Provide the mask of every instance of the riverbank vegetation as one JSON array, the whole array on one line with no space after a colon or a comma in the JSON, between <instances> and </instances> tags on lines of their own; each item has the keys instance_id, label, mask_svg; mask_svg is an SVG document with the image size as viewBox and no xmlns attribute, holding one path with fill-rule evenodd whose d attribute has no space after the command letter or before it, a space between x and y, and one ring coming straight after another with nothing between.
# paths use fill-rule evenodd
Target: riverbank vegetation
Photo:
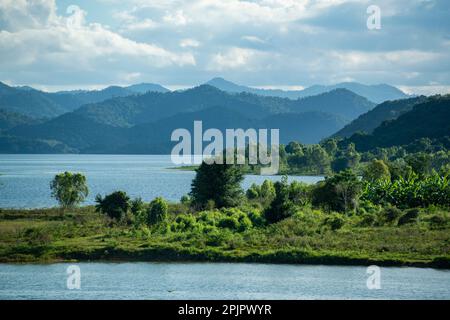
<instances>
[{"instance_id":1,"label":"riverbank vegetation","mask_svg":"<svg viewBox=\"0 0 450 320\"><path fill-rule=\"evenodd\" d=\"M179 203L170 203L160 197L148 202L141 199L130 199L126 193L120 191L104 196L98 196L96 206L25 210L0 210L0 262L38 262L67 260L222 261L239 261L285 263L366 264L450 267L450 186L447 174L435 172L426 175L412 171L397 177L382 160L371 161L362 179L350 169L343 170L314 185L293 182L289 183L286 177L275 183L267 180L261 185L252 185L246 192L239 187L243 172L237 167L229 165L200 165L190 194L183 197ZM212 181L225 182L218 185Z\"/></svg>"}]
</instances>

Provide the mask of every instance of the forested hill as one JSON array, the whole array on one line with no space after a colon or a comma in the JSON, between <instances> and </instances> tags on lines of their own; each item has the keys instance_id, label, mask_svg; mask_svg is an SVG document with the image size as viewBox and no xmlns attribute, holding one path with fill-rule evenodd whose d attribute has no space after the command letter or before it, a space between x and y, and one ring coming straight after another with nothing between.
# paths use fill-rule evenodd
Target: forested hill
<instances>
[{"instance_id":1,"label":"forested hill","mask_svg":"<svg viewBox=\"0 0 450 320\"><path fill-rule=\"evenodd\" d=\"M84 90L56 92L52 93L40 91L27 86L23 87L12 87L0 82L0 109L16 113L37 119L52 118L74 110L85 104L98 102L116 97L122 97L139 94L149 91L164 92L169 90L158 85L150 84L140 84L127 87L111 86L101 90L96 90L88 91Z\"/></svg>"},{"instance_id":2,"label":"forested hill","mask_svg":"<svg viewBox=\"0 0 450 320\"><path fill-rule=\"evenodd\" d=\"M428 98L422 103L415 105L412 110L403 114L396 119L384 122L374 130L372 134L355 134L342 142L346 144L354 143L358 151L365 151L374 149L378 147L385 147L405 145L421 138L440 139L450 135L450 94L443 96L436 96Z\"/></svg>"},{"instance_id":3,"label":"forested hill","mask_svg":"<svg viewBox=\"0 0 450 320\"><path fill-rule=\"evenodd\" d=\"M212 122L211 127L220 128L250 128L239 124L251 123L255 128L279 128L282 143L297 140L307 143L315 143L337 131L355 117L370 110L375 105L366 99L344 89L339 89L316 96L295 100L270 97L263 97L247 93L237 94L229 94L211 86L203 85L198 87L184 91L163 93L149 92L145 94L114 98L98 103L85 105L75 111L36 125L22 125L11 129L5 133L13 137L57 141L81 152L102 153L109 152L152 153L170 150L172 145L168 131L181 127L191 127L193 120L202 120ZM239 119L234 122L226 121L226 119ZM135 135L138 125L140 134Z\"/></svg>"},{"instance_id":4,"label":"forested hill","mask_svg":"<svg viewBox=\"0 0 450 320\"><path fill-rule=\"evenodd\" d=\"M369 134L383 122L387 120L392 120L409 111L417 104L425 102L427 99L424 95L419 97L383 102L368 112L361 115L336 133L333 137L340 137L344 138L349 137L358 132L364 132Z\"/></svg>"}]
</instances>

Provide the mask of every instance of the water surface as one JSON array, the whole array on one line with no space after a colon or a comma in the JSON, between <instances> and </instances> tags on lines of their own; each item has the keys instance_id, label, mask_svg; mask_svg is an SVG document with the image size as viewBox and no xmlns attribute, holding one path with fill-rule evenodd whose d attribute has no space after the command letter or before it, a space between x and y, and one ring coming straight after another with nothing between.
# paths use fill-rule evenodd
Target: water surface
<instances>
[{"instance_id":1,"label":"water surface","mask_svg":"<svg viewBox=\"0 0 450 320\"><path fill-rule=\"evenodd\" d=\"M178 201L181 197L189 192L191 183L196 173L192 171L175 170L169 155L8 155L0 154L0 208L34 208L51 207L57 205L56 201L51 198L49 185L55 174L66 171L80 172L86 175L90 192L86 202L88 205L94 203L95 196L99 193L103 195L118 190L126 191L131 197L142 197L145 201L149 201L156 197L161 196L171 201ZM243 183L243 188L247 189L252 183L261 184L265 179L280 180L281 176L271 176L247 175ZM323 177L296 176L289 179L313 183L319 181Z\"/></svg>"},{"instance_id":2,"label":"water surface","mask_svg":"<svg viewBox=\"0 0 450 320\"><path fill-rule=\"evenodd\" d=\"M235 263L134 263L77 263L81 271L81 290L67 290L67 263L44 265L22 265L0 264L0 299L450 299L450 271L442 270L401 267L391 267L381 268L381 290L369 290L366 284L367 278L366 267L358 266L288 265Z\"/></svg>"}]
</instances>

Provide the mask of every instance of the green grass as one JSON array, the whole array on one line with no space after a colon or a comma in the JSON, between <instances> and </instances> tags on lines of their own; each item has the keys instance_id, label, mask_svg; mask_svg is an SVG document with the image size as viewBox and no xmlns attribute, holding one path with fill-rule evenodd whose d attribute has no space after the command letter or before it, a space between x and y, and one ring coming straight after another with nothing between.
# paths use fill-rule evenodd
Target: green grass
<instances>
[{"instance_id":1,"label":"green grass","mask_svg":"<svg viewBox=\"0 0 450 320\"><path fill-rule=\"evenodd\" d=\"M205 222L202 213L192 213L196 221L192 226L181 231L175 228L175 221L184 208L181 204L171 204L168 222L161 225L149 227L133 224L117 223L94 211L94 207L84 207L63 212L58 209L24 210L0 210L0 262L38 262L104 260L149 261L215 261L248 262L366 265L370 264L387 265L400 265L450 268L450 229L448 223L437 227L429 223L429 216L439 214L448 220L449 214L436 209L422 210L419 221L401 226L391 225L361 227L361 217L355 215L345 217L345 223L342 228L333 231L325 222L327 214L317 210L303 208L294 216L272 225L259 227L248 227L238 231L220 227L214 222ZM224 213L217 211L210 211L210 216L220 218ZM244 213L247 208L240 208Z\"/></svg>"}]
</instances>

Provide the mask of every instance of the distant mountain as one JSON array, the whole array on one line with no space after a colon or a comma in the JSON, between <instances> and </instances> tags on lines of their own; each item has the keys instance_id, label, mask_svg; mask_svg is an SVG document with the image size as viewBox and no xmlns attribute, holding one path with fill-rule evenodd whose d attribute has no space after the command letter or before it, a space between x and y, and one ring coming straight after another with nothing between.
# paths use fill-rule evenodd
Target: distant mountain
<instances>
[{"instance_id":1,"label":"distant mountain","mask_svg":"<svg viewBox=\"0 0 450 320\"><path fill-rule=\"evenodd\" d=\"M45 154L73 153L75 153L78 151L64 144L57 141L49 141L38 139L31 139L19 137L3 135L0 134L0 152L13 154L18 153L32 154L36 153Z\"/></svg>"},{"instance_id":2,"label":"distant mountain","mask_svg":"<svg viewBox=\"0 0 450 320\"><path fill-rule=\"evenodd\" d=\"M397 118L401 115L411 110L417 104L425 102L427 99L424 95L419 97L383 102L368 112L361 115L332 136L337 137L342 137L344 138L349 137L358 132L363 132L370 133L383 122L387 120L393 120Z\"/></svg>"},{"instance_id":3,"label":"distant mountain","mask_svg":"<svg viewBox=\"0 0 450 320\"><path fill-rule=\"evenodd\" d=\"M334 89L334 90L314 96L304 98L294 101L294 106L290 109L297 112L316 111L332 114L336 116L341 117L348 121L352 120L375 107L375 104L365 98L354 93L346 89Z\"/></svg>"},{"instance_id":4,"label":"distant mountain","mask_svg":"<svg viewBox=\"0 0 450 320\"><path fill-rule=\"evenodd\" d=\"M99 103L85 105L78 109L74 113L90 119L96 122L117 127L131 127L138 124L153 122L182 113L194 112L217 106L230 109L244 116L254 119L261 119L272 114L290 113L320 112L329 114L340 119L340 123L344 124L373 108L374 104L365 99L345 89L340 89L317 96L296 100L283 99L275 97L266 97L245 93L232 95L208 85L203 85L185 91L164 93L149 92L143 95L130 96L106 100Z\"/></svg>"},{"instance_id":5,"label":"distant mountain","mask_svg":"<svg viewBox=\"0 0 450 320\"><path fill-rule=\"evenodd\" d=\"M149 92L162 92L160 93L170 92L170 90L158 84L146 83L140 83L142 84L137 84L126 87L124 88L126 89L133 92L143 94Z\"/></svg>"},{"instance_id":6,"label":"distant mountain","mask_svg":"<svg viewBox=\"0 0 450 320\"><path fill-rule=\"evenodd\" d=\"M85 90L65 91L51 93L40 91L28 86L16 87L12 87L0 82L0 108L6 110L14 112L34 118L40 119L45 118L52 118L74 110L85 104L97 103L109 99L141 94L147 92L168 92L169 90L161 86L154 84L139 84L126 87L111 86L101 90L95 90L89 91Z\"/></svg>"},{"instance_id":7,"label":"distant mountain","mask_svg":"<svg viewBox=\"0 0 450 320\"><path fill-rule=\"evenodd\" d=\"M34 118L46 118L55 116L66 112L63 106L60 105L51 99L48 94L40 91L27 89L28 90L14 88L0 82L0 109L20 114Z\"/></svg>"},{"instance_id":8,"label":"distant mountain","mask_svg":"<svg viewBox=\"0 0 450 320\"><path fill-rule=\"evenodd\" d=\"M385 101L403 99L409 96L397 88L386 84L366 85L354 82L345 82L334 85L327 86L317 85L312 86L302 90L302 94L307 96L314 95L340 88L349 90L359 95L364 97L373 102L377 103L381 103Z\"/></svg>"},{"instance_id":9,"label":"distant mountain","mask_svg":"<svg viewBox=\"0 0 450 320\"><path fill-rule=\"evenodd\" d=\"M293 100L271 97L263 97L245 93L233 95L207 85L201 86L180 92L158 93L152 91L142 95L135 95L110 99L98 103L85 105L78 109L37 125L22 125L9 130L7 134L28 139L56 140L83 153L154 153L169 152L174 144L170 142L170 134L174 129L192 127L194 120L202 120L205 128L217 128L223 130L227 128L255 128L280 129L281 142L286 143L292 140L299 140L305 143L315 143L335 132L341 128L351 119L373 107L372 103L345 89L336 90L315 97Z\"/></svg>"},{"instance_id":10,"label":"distant mountain","mask_svg":"<svg viewBox=\"0 0 450 320\"><path fill-rule=\"evenodd\" d=\"M347 89L373 102L378 103L388 100L395 100L409 97L407 95L397 88L386 84L372 85L366 85L354 82L347 82L329 86L316 85L306 88L303 90L294 90L260 89L239 85L221 78L214 78L206 83L207 84L231 93L239 93L246 92L264 96L274 96L283 98L296 99L320 94L337 89Z\"/></svg>"},{"instance_id":11,"label":"distant mountain","mask_svg":"<svg viewBox=\"0 0 450 320\"><path fill-rule=\"evenodd\" d=\"M245 92L263 96L269 96L285 98L293 99L297 99L301 97L305 97L301 94L301 91L289 91L274 89L260 89L236 84L219 77L214 78L204 84L212 86L224 91L231 93L241 93Z\"/></svg>"},{"instance_id":12,"label":"distant mountain","mask_svg":"<svg viewBox=\"0 0 450 320\"><path fill-rule=\"evenodd\" d=\"M20 125L25 125L36 124L38 121L34 119L18 113L12 112L6 110L0 109L0 131L10 129Z\"/></svg>"},{"instance_id":13,"label":"distant mountain","mask_svg":"<svg viewBox=\"0 0 450 320\"><path fill-rule=\"evenodd\" d=\"M355 143L357 150L365 151L380 147L387 147L408 144L418 139L423 138L438 139L446 136L450 136L450 95L444 96L436 96L428 98L424 102L416 104L411 110L401 115L396 120L389 120L384 122L374 130L372 134L368 135L360 134L355 134L343 141L344 144Z\"/></svg>"}]
</instances>

